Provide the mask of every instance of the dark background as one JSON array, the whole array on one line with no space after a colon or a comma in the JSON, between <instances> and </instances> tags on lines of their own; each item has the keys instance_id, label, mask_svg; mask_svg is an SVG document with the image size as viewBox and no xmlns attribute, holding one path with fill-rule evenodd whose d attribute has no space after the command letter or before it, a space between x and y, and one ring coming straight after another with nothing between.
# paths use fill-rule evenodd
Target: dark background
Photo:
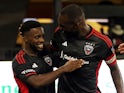
<instances>
[{"instance_id":1,"label":"dark background","mask_svg":"<svg viewBox=\"0 0 124 93\"><path fill-rule=\"evenodd\" d=\"M84 10L86 14L86 18L112 18L116 19L120 18L121 19L124 15L124 0L4 0L0 1L0 60L12 60L13 57L20 47L17 46L16 41L18 33L18 28L24 17L25 18L51 18L55 21L53 23L49 24L41 24L44 26L46 34L48 34L44 37L49 41L51 39L53 31L57 25L57 17L58 13L61 9L63 7L71 3L75 3L80 5ZM106 24L108 25L112 24L110 22Z\"/></svg>"}]
</instances>

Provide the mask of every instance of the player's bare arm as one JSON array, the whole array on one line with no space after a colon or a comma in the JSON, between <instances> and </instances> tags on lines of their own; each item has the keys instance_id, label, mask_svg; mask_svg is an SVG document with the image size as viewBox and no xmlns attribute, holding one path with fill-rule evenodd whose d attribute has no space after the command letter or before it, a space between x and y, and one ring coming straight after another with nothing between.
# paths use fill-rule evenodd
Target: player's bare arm
<instances>
[{"instance_id":1,"label":"player's bare arm","mask_svg":"<svg viewBox=\"0 0 124 93\"><path fill-rule=\"evenodd\" d=\"M111 71L111 73L113 80L114 83L117 91L117 93L124 93L124 87L123 80L121 74L121 73L117 64L116 62L116 64L110 67Z\"/></svg>"},{"instance_id":2,"label":"player's bare arm","mask_svg":"<svg viewBox=\"0 0 124 93\"><path fill-rule=\"evenodd\" d=\"M34 75L30 76L27 80L27 82L36 88L38 88L45 85L49 84L55 80L57 78L63 73L68 72L70 72L82 67L83 63L83 60L81 59L77 60L75 60L66 62L63 66L60 67L56 70L49 73L42 74L38 75Z\"/></svg>"}]
</instances>

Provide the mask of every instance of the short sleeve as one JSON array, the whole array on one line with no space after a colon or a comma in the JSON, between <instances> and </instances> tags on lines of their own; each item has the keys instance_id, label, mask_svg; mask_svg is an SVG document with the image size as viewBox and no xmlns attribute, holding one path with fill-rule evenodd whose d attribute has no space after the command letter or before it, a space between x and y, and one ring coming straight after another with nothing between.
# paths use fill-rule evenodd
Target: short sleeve
<instances>
[{"instance_id":1,"label":"short sleeve","mask_svg":"<svg viewBox=\"0 0 124 93\"><path fill-rule=\"evenodd\" d=\"M115 48L114 50L113 46L109 48L108 47L107 52L105 58L105 62L110 66L116 63L116 59Z\"/></svg>"},{"instance_id":2,"label":"short sleeve","mask_svg":"<svg viewBox=\"0 0 124 93\"><path fill-rule=\"evenodd\" d=\"M22 64L17 62L17 60L15 59L12 64L13 72L15 76L16 77L24 81L27 80L27 79L29 76L37 74L35 70L36 69L33 69L31 65L26 63L26 62Z\"/></svg>"}]
</instances>

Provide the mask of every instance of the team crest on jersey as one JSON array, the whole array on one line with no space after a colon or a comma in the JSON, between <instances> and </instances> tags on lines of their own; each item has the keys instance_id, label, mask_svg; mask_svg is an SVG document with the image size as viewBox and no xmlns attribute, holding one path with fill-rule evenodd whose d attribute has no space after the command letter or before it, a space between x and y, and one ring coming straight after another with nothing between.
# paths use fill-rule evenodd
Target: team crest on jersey
<instances>
[{"instance_id":1,"label":"team crest on jersey","mask_svg":"<svg viewBox=\"0 0 124 93\"><path fill-rule=\"evenodd\" d=\"M44 56L44 61L50 66L52 66L52 59L48 56Z\"/></svg>"},{"instance_id":2,"label":"team crest on jersey","mask_svg":"<svg viewBox=\"0 0 124 93\"><path fill-rule=\"evenodd\" d=\"M86 55L89 55L93 52L95 44L87 42L86 43L84 47L84 51Z\"/></svg>"}]
</instances>

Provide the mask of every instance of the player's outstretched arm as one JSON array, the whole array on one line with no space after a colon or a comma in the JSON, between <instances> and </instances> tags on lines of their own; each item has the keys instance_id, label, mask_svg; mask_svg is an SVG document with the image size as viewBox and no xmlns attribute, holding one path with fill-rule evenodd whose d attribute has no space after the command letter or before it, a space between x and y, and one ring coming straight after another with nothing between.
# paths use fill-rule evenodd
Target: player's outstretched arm
<instances>
[{"instance_id":1,"label":"player's outstretched arm","mask_svg":"<svg viewBox=\"0 0 124 93\"><path fill-rule=\"evenodd\" d=\"M45 85L49 84L55 80L57 78L63 73L68 72L70 72L82 67L83 63L83 60L79 59L80 60L70 61L66 62L63 66L60 67L56 70L49 73L41 74L37 75L33 75L28 78L27 81L27 82L36 88L38 88Z\"/></svg>"}]
</instances>

